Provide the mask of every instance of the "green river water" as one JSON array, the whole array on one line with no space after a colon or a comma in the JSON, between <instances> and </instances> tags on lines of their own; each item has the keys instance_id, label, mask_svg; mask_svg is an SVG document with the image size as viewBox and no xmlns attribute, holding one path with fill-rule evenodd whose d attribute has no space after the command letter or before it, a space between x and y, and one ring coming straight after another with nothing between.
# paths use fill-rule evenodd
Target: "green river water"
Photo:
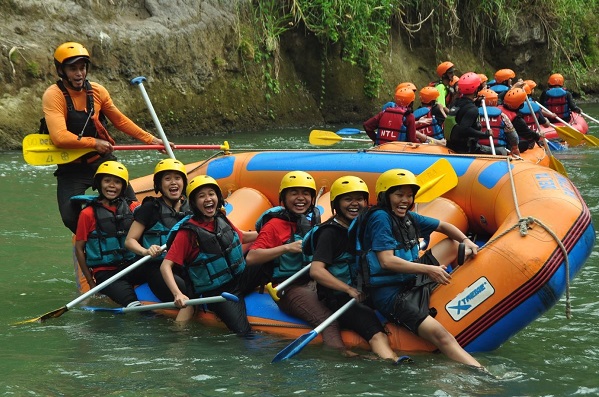
<instances>
[{"instance_id":1,"label":"green river water","mask_svg":"<svg viewBox=\"0 0 599 397\"><path fill-rule=\"evenodd\" d=\"M362 359L345 359L319 346L307 347L296 358L277 364L270 364L273 356L289 342L265 334L248 341L229 334L223 329L206 328L196 323L178 326L168 319L149 315L93 313L74 308L61 317L46 322L14 326L14 322L34 317L63 306L77 297L72 261L71 235L61 223L56 205L54 167L33 167L25 163L20 152L2 152L0 156L0 180L3 185L0 212L0 395L11 396L268 396L315 395L338 396L466 396L479 395L532 396L599 395L599 304L597 291L599 257L597 247L571 286L573 319L565 319L563 301L495 351L475 355L497 378L487 376L459 365L438 354L413 354L415 365L396 367L381 362ZM592 212L595 225L599 225L599 149L575 148L555 155L568 169L570 177L581 192ZM219 144L226 140L236 149L308 148L309 128L186 139L177 143L204 143ZM154 151L116 153L128 167L132 178L150 173L161 155ZM211 152L186 151L176 154L181 161L190 162L206 158ZM599 119L599 105L585 105L585 112ZM345 142L334 147L356 148L361 144ZM101 298L91 298L92 305L108 304ZM599 135L599 126L590 123L592 133Z\"/></svg>"}]
</instances>

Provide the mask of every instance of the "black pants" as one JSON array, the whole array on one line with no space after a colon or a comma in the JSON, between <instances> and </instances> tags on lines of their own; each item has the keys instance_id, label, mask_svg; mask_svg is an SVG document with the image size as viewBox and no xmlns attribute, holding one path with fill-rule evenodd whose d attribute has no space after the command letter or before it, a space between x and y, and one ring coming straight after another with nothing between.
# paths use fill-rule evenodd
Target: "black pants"
<instances>
[{"instance_id":1,"label":"black pants","mask_svg":"<svg viewBox=\"0 0 599 397\"><path fill-rule=\"evenodd\" d=\"M141 266L103 288L100 292L105 295L118 304L124 307L135 301L139 301L134 289L135 285L143 284L146 280L146 270ZM107 270L94 272L94 277L97 286L123 269L118 270Z\"/></svg>"},{"instance_id":2,"label":"black pants","mask_svg":"<svg viewBox=\"0 0 599 397\"><path fill-rule=\"evenodd\" d=\"M101 157L95 161L89 164L83 163L68 164L60 165L54 174L57 179L57 201L63 224L75 234L76 232L79 214L82 208L81 203L71 202L72 196L85 194L86 190L92 186L94 176L97 169L103 162L117 159L112 155ZM136 201L136 197L131 185L128 185L125 193L128 198Z\"/></svg>"}]
</instances>

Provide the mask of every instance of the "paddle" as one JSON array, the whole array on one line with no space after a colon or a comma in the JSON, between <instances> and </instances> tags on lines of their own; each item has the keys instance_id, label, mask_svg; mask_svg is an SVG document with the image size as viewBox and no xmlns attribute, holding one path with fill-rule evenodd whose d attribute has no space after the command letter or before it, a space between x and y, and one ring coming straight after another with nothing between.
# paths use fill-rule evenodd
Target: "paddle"
<instances>
[{"instance_id":1,"label":"paddle","mask_svg":"<svg viewBox=\"0 0 599 397\"><path fill-rule=\"evenodd\" d=\"M84 155L95 151L95 148L85 148L69 149L59 148L53 145L48 134L30 134L25 136L22 143L24 160L30 165L41 166L69 163ZM229 146L226 140L223 145L176 145L175 148L180 149L209 150L224 150L226 154L229 150ZM112 148L115 150L149 150L153 149L160 150L166 147L162 145L119 145Z\"/></svg>"},{"instance_id":2,"label":"paddle","mask_svg":"<svg viewBox=\"0 0 599 397\"><path fill-rule=\"evenodd\" d=\"M562 163L553 156L550 148L547 142L547 139L543 137L542 140L546 151L549 157L550 161L550 167L554 170L567 177L567 172L565 168ZM541 128L537 117L534 111L531 103L529 98L527 96L526 101L527 105L532 115L534 120L537 127L537 131L541 132Z\"/></svg>"},{"instance_id":3,"label":"paddle","mask_svg":"<svg viewBox=\"0 0 599 397\"><path fill-rule=\"evenodd\" d=\"M458 185L458 177L450 162L445 158L441 158L417 176L417 180L420 186L420 188L415 198L415 202L420 203L429 202L445 193Z\"/></svg>"},{"instance_id":4,"label":"paddle","mask_svg":"<svg viewBox=\"0 0 599 397\"><path fill-rule=\"evenodd\" d=\"M36 322L41 322L51 318L56 318L61 316L72 307L109 285L118 279L124 276L139 267L152 258L148 255L133 263L127 267L78 297L64 306L35 318L15 323L15 325ZM166 245L161 245L160 250L166 250Z\"/></svg>"},{"instance_id":5,"label":"paddle","mask_svg":"<svg viewBox=\"0 0 599 397\"><path fill-rule=\"evenodd\" d=\"M563 120L557 116L557 120L565 126L558 126L551 124L561 138L565 140L570 146L575 146L580 144L583 140L587 142L590 146L599 146L599 138L594 137L583 134L579 131ZM549 112L549 110L541 104L537 102L538 105L545 111Z\"/></svg>"},{"instance_id":6,"label":"paddle","mask_svg":"<svg viewBox=\"0 0 599 397\"><path fill-rule=\"evenodd\" d=\"M288 278L284 281L277 285L277 287L273 287L270 281L266 286L267 291L275 302L279 301L280 299L278 292L286 288L290 284L310 269L311 265L312 264L308 264L308 265L304 267L293 275Z\"/></svg>"},{"instance_id":7,"label":"paddle","mask_svg":"<svg viewBox=\"0 0 599 397\"><path fill-rule=\"evenodd\" d=\"M492 131L490 125L490 123L484 97L481 101L485 121L487 130L491 135L489 138L491 149L493 155L496 155L493 136L492 135Z\"/></svg>"},{"instance_id":8,"label":"paddle","mask_svg":"<svg viewBox=\"0 0 599 397\"><path fill-rule=\"evenodd\" d=\"M339 317L348 310L351 306L357 302L355 298L353 298L345 304L317 327L309 332L302 335L284 348L273 358L272 363L276 363L285 360L294 356L298 353L308 344L317 337L320 332L321 332Z\"/></svg>"},{"instance_id":9,"label":"paddle","mask_svg":"<svg viewBox=\"0 0 599 397\"><path fill-rule=\"evenodd\" d=\"M143 82L147 80L144 76L138 76L140 77L133 78L130 83L139 87L143 97L149 110L155 125L158 131L164 145L166 151L170 158L175 159L174 153L173 153L163 129L158 118L143 84Z\"/></svg>"},{"instance_id":10,"label":"paddle","mask_svg":"<svg viewBox=\"0 0 599 397\"><path fill-rule=\"evenodd\" d=\"M587 114L583 112L581 112L581 115L598 124L599 124L599 120L598 120Z\"/></svg>"},{"instance_id":11,"label":"paddle","mask_svg":"<svg viewBox=\"0 0 599 397\"><path fill-rule=\"evenodd\" d=\"M312 130L309 137L309 143L313 145L321 145L328 146L333 145L339 142L344 141L365 142L372 143L372 140L368 139L348 138L340 136L331 131L317 130Z\"/></svg>"},{"instance_id":12,"label":"paddle","mask_svg":"<svg viewBox=\"0 0 599 397\"><path fill-rule=\"evenodd\" d=\"M95 312L103 312L124 313L148 311L155 310L164 309L177 308L174 302L163 302L165 303L160 303L130 307L109 308L105 307L83 307L84 310ZM239 298L235 295L225 292L223 292L220 296L216 296L193 299L185 301L185 305L189 306L222 302L227 301L238 302Z\"/></svg>"}]
</instances>

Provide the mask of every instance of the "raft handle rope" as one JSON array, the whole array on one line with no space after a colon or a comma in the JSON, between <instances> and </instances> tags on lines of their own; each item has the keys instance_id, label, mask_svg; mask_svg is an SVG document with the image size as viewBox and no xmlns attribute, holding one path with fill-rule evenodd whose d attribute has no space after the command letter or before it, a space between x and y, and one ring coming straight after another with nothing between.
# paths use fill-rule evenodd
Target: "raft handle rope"
<instances>
[{"instance_id":1,"label":"raft handle rope","mask_svg":"<svg viewBox=\"0 0 599 397\"><path fill-rule=\"evenodd\" d=\"M510 165L510 159L506 158L512 193L515 207L518 218L518 222L497 236L490 240L478 250L482 250L495 241L517 228L519 229L520 235L524 237L528 234L528 230L532 229L532 225L536 223L542 227L557 243L565 259L566 287L566 301L565 314L567 319L571 319L570 281L570 267L568 253L566 248L554 231L538 219L531 216L527 217L523 217L518 206L518 202L512 169Z\"/></svg>"}]
</instances>

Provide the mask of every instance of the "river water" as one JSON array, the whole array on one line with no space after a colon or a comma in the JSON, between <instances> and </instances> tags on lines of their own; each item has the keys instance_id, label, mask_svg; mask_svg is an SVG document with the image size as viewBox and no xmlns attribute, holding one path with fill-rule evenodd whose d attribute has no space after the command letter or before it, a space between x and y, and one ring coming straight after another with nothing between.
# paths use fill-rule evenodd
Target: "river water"
<instances>
[{"instance_id":1,"label":"river water","mask_svg":"<svg viewBox=\"0 0 599 397\"><path fill-rule=\"evenodd\" d=\"M596 248L571 287L573 318L566 320L563 301L495 351L476 355L495 377L487 376L459 365L438 354L413 354L416 364L398 367L367 359L344 359L320 346L308 347L297 357L278 364L271 364L272 357L289 342L265 335L248 340L232 336L222 329L207 328L195 323L179 326L168 319L151 315L92 313L73 308L62 316L40 324L10 325L61 307L77 297L72 261L71 235L61 223L56 206L54 167L35 167L25 164L20 152L2 152L0 156L0 177L3 199L0 208L0 298L0 395L12 396L222 396L229 395L252 396L326 395L331 396L393 396L397 395L438 396L500 395L523 396L599 395L599 347L599 303L597 296L599 254ZM563 163L591 209L595 225L599 225L599 149L575 148L554 155ZM234 149L308 148L308 128L245 134L191 138L177 142L221 144L226 139ZM132 178L150 173L161 155L155 152L117 152L120 160L127 164ZM176 154L181 161L190 162L209 157L211 152L186 151ZM599 119L599 105L585 105L585 112ZM357 148L359 143L342 142L334 147ZM93 297L90 303L96 306L109 304L101 298ZM592 133L599 135L599 126L590 123Z\"/></svg>"}]
</instances>

